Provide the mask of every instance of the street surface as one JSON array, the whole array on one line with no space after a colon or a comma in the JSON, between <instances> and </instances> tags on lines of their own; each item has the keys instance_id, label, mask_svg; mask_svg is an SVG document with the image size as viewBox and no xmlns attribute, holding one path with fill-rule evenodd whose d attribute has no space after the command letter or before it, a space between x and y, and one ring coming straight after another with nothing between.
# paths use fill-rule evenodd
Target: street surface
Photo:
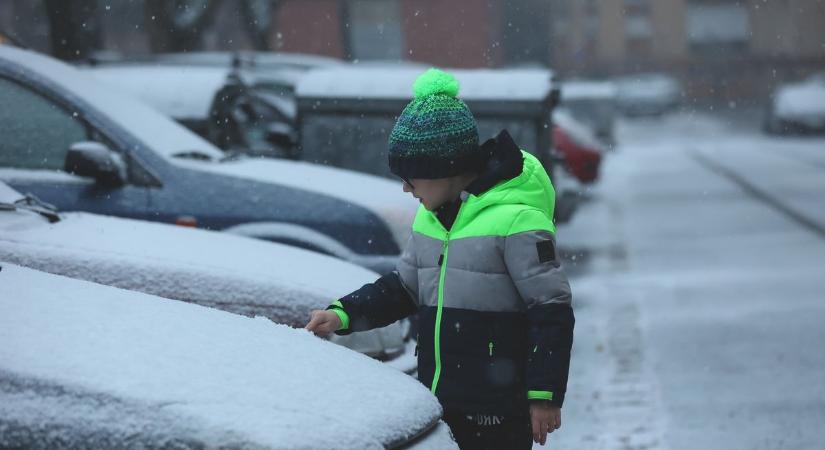
<instances>
[{"instance_id":1,"label":"street surface","mask_svg":"<svg viewBox=\"0 0 825 450\"><path fill-rule=\"evenodd\" d=\"M569 388L560 430L550 436L546 449L821 449L825 440L825 137L774 138L712 116L679 114L665 118L626 120L619 125L619 147L603 164L602 178L571 223L558 228L558 239L566 254L565 265L571 277L577 321Z\"/></svg>"}]
</instances>

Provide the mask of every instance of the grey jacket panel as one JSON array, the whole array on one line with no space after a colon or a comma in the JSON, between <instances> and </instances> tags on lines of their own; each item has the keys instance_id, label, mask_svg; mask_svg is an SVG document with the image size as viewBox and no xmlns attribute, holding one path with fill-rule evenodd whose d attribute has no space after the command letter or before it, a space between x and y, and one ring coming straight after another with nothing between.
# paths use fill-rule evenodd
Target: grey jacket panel
<instances>
[{"instance_id":1,"label":"grey jacket panel","mask_svg":"<svg viewBox=\"0 0 825 450\"><path fill-rule=\"evenodd\" d=\"M522 312L526 310L526 306L522 300L516 287L507 273L497 274L474 272L451 268L451 264L448 264L444 289L444 306L478 311L501 312Z\"/></svg>"},{"instance_id":2,"label":"grey jacket panel","mask_svg":"<svg viewBox=\"0 0 825 450\"><path fill-rule=\"evenodd\" d=\"M571 292L567 277L560 265L555 250L555 237L550 231L530 231L512 235L508 237L488 236L465 238L450 241L444 289L445 306L481 311L519 312L536 305L558 303L571 304ZM440 269L438 263L444 242L414 232L408 247L415 246L415 262L417 270L413 271L412 254L407 249L398 264L404 285L415 286L419 306L437 306ZM543 249L542 262L537 244L542 242Z\"/></svg>"},{"instance_id":3,"label":"grey jacket panel","mask_svg":"<svg viewBox=\"0 0 825 450\"><path fill-rule=\"evenodd\" d=\"M504 258L509 272L520 294L528 308L544 304L570 304L572 300L571 289L566 275L560 265L555 248L555 238L552 232L546 231L529 231L508 236L505 240L505 247Z\"/></svg>"},{"instance_id":4,"label":"grey jacket panel","mask_svg":"<svg viewBox=\"0 0 825 450\"><path fill-rule=\"evenodd\" d=\"M416 261L416 246L414 241L415 237L415 232L408 239L405 247L396 265L396 271L403 287L414 301L420 305L420 300L418 286L418 265Z\"/></svg>"},{"instance_id":5,"label":"grey jacket panel","mask_svg":"<svg viewBox=\"0 0 825 450\"><path fill-rule=\"evenodd\" d=\"M504 237L498 236L480 236L478 237L473 237L451 240L449 246L449 267L482 273L501 274L507 274L507 268L503 258L504 250Z\"/></svg>"},{"instance_id":6,"label":"grey jacket panel","mask_svg":"<svg viewBox=\"0 0 825 450\"><path fill-rule=\"evenodd\" d=\"M432 267L422 268L418 270L419 276L419 290L421 297L420 296L419 306L437 306L438 298L438 289L440 273L440 269L437 265Z\"/></svg>"},{"instance_id":7,"label":"grey jacket panel","mask_svg":"<svg viewBox=\"0 0 825 450\"><path fill-rule=\"evenodd\" d=\"M439 268L438 264L439 258L443 249L443 241L425 235L417 232L413 232L414 245L416 246L416 263L418 268Z\"/></svg>"}]
</instances>

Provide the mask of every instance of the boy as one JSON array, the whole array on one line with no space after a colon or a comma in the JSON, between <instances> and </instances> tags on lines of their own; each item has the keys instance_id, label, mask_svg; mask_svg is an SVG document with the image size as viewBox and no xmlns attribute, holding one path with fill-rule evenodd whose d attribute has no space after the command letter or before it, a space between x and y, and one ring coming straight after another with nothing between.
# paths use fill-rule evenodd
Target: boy
<instances>
[{"instance_id":1,"label":"boy","mask_svg":"<svg viewBox=\"0 0 825 450\"><path fill-rule=\"evenodd\" d=\"M432 390L444 408L444 417L461 449L530 449L533 441L544 444L547 435L561 426L560 410L566 389L574 322L570 288L555 251L553 215L555 193L546 172L535 157L519 149L505 130L479 147L476 122L464 102L457 99L458 83L450 74L432 68L417 79L413 87L415 96L400 116L390 136L389 164L392 172L404 180L403 188L421 201L412 232L396 270L333 303L324 311L314 311L306 329L320 335L332 332L343 334L384 326L416 312L419 318L418 355L418 379Z\"/></svg>"}]
</instances>

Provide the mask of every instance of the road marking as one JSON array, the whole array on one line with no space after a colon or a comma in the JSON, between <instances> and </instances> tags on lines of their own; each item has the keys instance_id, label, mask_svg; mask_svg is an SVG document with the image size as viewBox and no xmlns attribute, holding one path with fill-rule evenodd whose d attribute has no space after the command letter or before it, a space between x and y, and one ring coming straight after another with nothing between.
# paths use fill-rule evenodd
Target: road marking
<instances>
[{"instance_id":1,"label":"road marking","mask_svg":"<svg viewBox=\"0 0 825 450\"><path fill-rule=\"evenodd\" d=\"M825 239L825 226L785 205L779 200L748 181L747 179L728 167L710 158L696 150L690 150L690 155L695 161L705 168L738 185L748 194L757 200L766 204L804 228L814 233L819 237Z\"/></svg>"}]
</instances>

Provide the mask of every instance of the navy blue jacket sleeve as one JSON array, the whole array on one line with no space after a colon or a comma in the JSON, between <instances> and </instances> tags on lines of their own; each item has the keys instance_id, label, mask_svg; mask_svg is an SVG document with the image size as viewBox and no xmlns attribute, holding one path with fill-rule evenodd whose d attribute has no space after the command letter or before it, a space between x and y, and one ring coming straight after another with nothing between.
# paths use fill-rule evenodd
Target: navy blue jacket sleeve
<instances>
[{"instance_id":1,"label":"navy blue jacket sleeve","mask_svg":"<svg viewBox=\"0 0 825 450\"><path fill-rule=\"evenodd\" d=\"M383 327L412 314L417 311L417 306L409 292L404 286L398 273L394 271L381 277L375 282L366 284L359 289L345 296L332 305L328 309L342 308L349 318L349 327L336 331L335 333L341 335Z\"/></svg>"}]
</instances>

